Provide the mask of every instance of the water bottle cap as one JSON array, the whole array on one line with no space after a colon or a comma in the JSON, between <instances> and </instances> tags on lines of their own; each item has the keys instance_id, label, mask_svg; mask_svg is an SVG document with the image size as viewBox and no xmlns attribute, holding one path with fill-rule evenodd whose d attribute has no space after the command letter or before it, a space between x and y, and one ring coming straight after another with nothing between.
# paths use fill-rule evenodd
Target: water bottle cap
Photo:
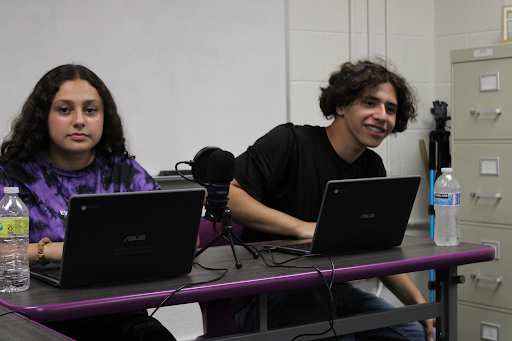
<instances>
[{"instance_id":1,"label":"water bottle cap","mask_svg":"<svg viewBox=\"0 0 512 341\"><path fill-rule=\"evenodd\" d=\"M17 187L4 187L4 194L18 194L19 192L19 188Z\"/></svg>"},{"instance_id":2,"label":"water bottle cap","mask_svg":"<svg viewBox=\"0 0 512 341\"><path fill-rule=\"evenodd\" d=\"M452 168L444 167L446 168L442 168L441 171L443 173L450 173L452 172Z\"/></svg>"}]
</instances>

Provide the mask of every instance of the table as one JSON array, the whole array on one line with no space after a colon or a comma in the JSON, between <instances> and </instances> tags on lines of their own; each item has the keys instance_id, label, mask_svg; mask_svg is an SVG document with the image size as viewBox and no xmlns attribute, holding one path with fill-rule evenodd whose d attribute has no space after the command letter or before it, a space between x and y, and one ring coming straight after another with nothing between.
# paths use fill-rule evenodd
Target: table
<instances>
[{"instance_id":1,"label":"table","mask_svg":"<svg viewBox=\"0 0 512 341\"><path fill-rule=\"evenodd\" d=\"M12 313L14 314L11 314L0 316L0 340L3 341L21 340L28 341L53 340L60 341L73 340L41 325L20 315ZM0 309L0 314L6 313L7 311L1 308Z\"/></svg>"},{"instance_id":2,"label":"table","mask_svg":"<svg viewBox=\"0 0 512 341\"><path fill-rule=\"evenodd\" d=\"M335 327L339 334L350 333L434 317L438 317L438 340L457 340L457 266L492 260L494 256L494 249L490 246L462 243L458 246L444 247L435 246L433 239L405 236L402 246L383 250L345 255L332 256L335 266L334 282L342 282L431 269L436 269L436 302L398 308L387 311L369 314L363 314L336 320ZM70 289L59 289L32 279L30 288L26 291L13 294L0 294L0 306L12 310L21 310L37 322L46 322L156 307L176 289L183 285L210 280L220 274L194 266L191 274L174 278L105 286ZM255 333L246 333L221 338L227 340L273 340L291 339L293 335L322 331L328 328L327 322L267 331L266 325L265 293L275 291L323 285L323 279L314 269L267 268L260 259L254 259L245 249L236 246L243 265L242 269L236 269L230 247L211 247L195 260L205 266L230 269L225 277L213 283L199 285L186 288L177 293L165 305L170 305L215 300L247 295L259 295L260 317L258 322L259 331ZM325 258L295 260L294 264L313 265L319 268L327 279L331 278L330 262ZM276 255L278 259L286 259L289 255Z\"/></svg>"}]
</instances>

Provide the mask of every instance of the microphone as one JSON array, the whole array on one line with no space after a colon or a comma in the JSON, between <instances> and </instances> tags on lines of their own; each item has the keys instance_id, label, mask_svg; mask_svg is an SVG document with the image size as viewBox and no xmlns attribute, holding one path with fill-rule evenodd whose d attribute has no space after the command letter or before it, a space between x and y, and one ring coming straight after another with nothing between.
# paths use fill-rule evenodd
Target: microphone
<instances>
[{"instance_id":1,"label":"microphone","mask_svg":"<svg viewBox=\"0 0 512 341\"><path fill-rule=\"evenodd\" d=\"M210 146L204 148L197 153L193 161L189 162L192 167L192 172L194 181L206 187L208 194L206 198L204 219L213 222L213 229L219 234L199 251L195 253L195 258L221 238L229 240L236 263L236 267L240 269L242 265L240 261L235 247L234 240L237 240L246 250L252 254L255 259L259 257L259 252L249 248L234 232L232 221L231 212L227 205L229 200L228 196L230 184L234 177L235 165L235 159L232 153L224 151L217 147ZM220 234L215 228L215 222L222 222L222 228Z\"/></svg>"},{"instance_id":2,"label":"microphone","mask_svg":"<svg viewBox=\"0 0 512 341\"><path fill-rule=\"evenodd\" d=\"M207 171L206 171L208 183L207 187L208 193L208 198L215 199L226 199L229 192L230 183L233 179L235 166L235 159L232 153L221 150L217 150L212 152L208 159L207 167Z\"/></svg>"},{"instance_id":3,"label":"microphone","mask_svg":"<svg viewBox=\"0 0 512 341\"><path fill-rule=\"evenodd\" d=\"M203 148L197 153L192 161L182 161L177 163L175 167L178 174L188 180L199 184L207 189L208 194L206 198L205 208L206 210L205 219L213 221L222 221L222 217L227 208L228 197L230 182L233 180L235 167L235 159L232 153L223 150L214 146L208 146ZM178 170L178 165L184 163L190 165L193 180L186 177Z\"/></svg>"}]
</instances>

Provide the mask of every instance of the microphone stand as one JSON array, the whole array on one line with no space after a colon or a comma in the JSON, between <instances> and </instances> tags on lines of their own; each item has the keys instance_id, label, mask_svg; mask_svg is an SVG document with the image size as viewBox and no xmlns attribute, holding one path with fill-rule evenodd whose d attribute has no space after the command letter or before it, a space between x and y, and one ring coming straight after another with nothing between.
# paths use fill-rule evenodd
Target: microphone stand
<instances>
[{"instance_id":1,"label":"microphone stand","mask_svg":"<svg viewBox=\"0 0 512 341\"><path fill-rule=\"evenodd\" d=\"M451 166L451 156L449 150L449 142L450 132L445 129L447 121L451 119L451 117L447 115L447 103L435 100L433 103L434 107L431 110L431 114L433 114L436 122L436 126L435 130L430 132L429 137L429 166L430 204L428 208L428 213L430 216L430 238L434 239L434 227L435 216L434 205L434 186L436 178L441 174L441 168ZM430 283L434 283L434 272L431 268L430 273L430 280L429 284L431 302L434 302L434 290L430 288L435 288L435 286Z\"/></svg>"},{"instance_id":2,"label":"microphone stand","mask_svg":"<svg viewBox=\"0 0 512 341\"><path fill-rule=\"evenodd\" d=\"M258 252L248 247L238 236L234 234L234 229L232 223L231 211L226 206L229 199L228 198L220 199L211 199L207 197L206 213L204 218L210 221L214 224L217 222L222 222L221 232L211 241L195 254L195 258L199 256L203 252L221 238L225 238L229 241L235 260L237 270L243 266L239 259L237 251L235 247L234 238L242 246L253 255L254 259L256 259L260 256Z\"/></svg>"}]
</instances>

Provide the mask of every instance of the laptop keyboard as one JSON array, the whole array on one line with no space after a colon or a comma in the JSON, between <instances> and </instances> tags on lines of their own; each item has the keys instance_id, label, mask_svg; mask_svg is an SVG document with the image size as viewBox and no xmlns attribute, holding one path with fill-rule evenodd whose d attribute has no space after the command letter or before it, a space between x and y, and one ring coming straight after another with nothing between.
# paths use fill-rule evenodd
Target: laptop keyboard
<instances>
[{"instance_id":1,"label":"laptop keyboard","mask_svg":"<svg viewBox=\"0 0 512 341\"><path fill-rule=\"evenodd\" d=\"M308 243L304 243L294 244L286 245L287 248L291 248L293 249L309 251L311 246L311 244L309 241Z\"/></svg>"},{"instance_id":2,"label":"laptop keyboard","mask_svg":"<svg viewBox=\"0 0 512 341\"><path fill-rule=\"evenodd\" d=\"M45 273L46 276L53 279L58 280L59 280L59 274L53 273L49 272L51 273Z\"/></svg>"},{"instance_id":3,"label":"laptop keyboard","mask_svg":"<svg viewBox=\"0 0 512 341\"><path fill-rule=\"evenodd\" d=\"M51 279L57 280L58 282L60 275L60 269L56 268L52 269L48 269L47 271L41 273L42 275Z\"/></svg>"}]
</instances>

